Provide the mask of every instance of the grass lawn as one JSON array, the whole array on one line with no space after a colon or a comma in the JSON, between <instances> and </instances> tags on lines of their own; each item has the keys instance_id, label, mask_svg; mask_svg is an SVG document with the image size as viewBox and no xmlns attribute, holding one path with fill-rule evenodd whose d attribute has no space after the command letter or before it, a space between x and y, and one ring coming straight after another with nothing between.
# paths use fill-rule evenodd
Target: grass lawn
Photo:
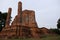
<instances>
[{"instance_id":1,"label":"grass lawn","mask_svg":"<svg viewBox=\"0 0 60 40\"><path fill-rule=\"evenodd\" d=\"M60 36L59 35L57 36L48 36L40 39L43 40L60 40Z\"/></svg>"},{"instance_id":2,"label":"grass lawn","mask_svg":"<svg viewBox=\"0 0 60 40\"><path fill-rule=\"evenodd\" d=\"M47 36L40 38L26 38L22 39L22 38L17 39L11 38L13 39L1 39L0 37L0 40L60 40L60 36L59 35L57 36Z\"/></svg>"}]
</instances>

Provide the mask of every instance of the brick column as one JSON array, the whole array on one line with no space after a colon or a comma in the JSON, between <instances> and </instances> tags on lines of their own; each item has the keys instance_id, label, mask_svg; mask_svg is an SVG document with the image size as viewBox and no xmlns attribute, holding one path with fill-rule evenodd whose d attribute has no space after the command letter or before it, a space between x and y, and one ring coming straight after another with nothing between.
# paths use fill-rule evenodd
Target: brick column
<instances>
[{"instance_id":1,"label":"brick column","mask_svg":"<svg viewBox=\"0 0 60 40\"><path fill-rule=\"evenodd\" d=\"M18 2L18 18L17 25L21 25L20 24L22 21L22 3L20 2Z\"/></svg>"},{"instance_id":2,"label":"brick column","mask_svg":"<svg viewBox=\"0 0 60 40\"><path fill-rule=\"evenodd\" d=\"M22 11L22 3L20 2L18 2L18 15L20 15Z\"/></svg>"},{"instance_id":3,"label":"brick column","mask_svg":"<svg viewBox=\"0 0 60 40\"><path fill-rule=\"evenodd\" d=\"M5 27L8 27L10 23L11 14L12 8L9 8L8 11L6 22Z\"/></svg>"}]
</instances>

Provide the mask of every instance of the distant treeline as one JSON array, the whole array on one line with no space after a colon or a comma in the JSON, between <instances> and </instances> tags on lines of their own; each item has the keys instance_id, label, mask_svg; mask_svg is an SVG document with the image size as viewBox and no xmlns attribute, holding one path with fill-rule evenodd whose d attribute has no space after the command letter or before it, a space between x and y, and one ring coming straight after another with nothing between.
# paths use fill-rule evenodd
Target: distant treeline
<instances>
[{"instance_id":1,"label":"distant treeline","mask_svg":"<svg viewBox=\"0 0 60 40\"><path fill-rule=\"evenodd\" d=\"M59 35L60 35L60 30L58 29L50 29L51 31Z\"/></svg>"}]
</instances>

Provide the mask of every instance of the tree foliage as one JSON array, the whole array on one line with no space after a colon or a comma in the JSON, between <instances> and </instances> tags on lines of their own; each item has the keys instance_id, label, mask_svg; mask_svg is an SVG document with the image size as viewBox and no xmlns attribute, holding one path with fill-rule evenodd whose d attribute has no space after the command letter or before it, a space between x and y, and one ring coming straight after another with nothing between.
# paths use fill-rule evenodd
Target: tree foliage
<instances>
[{"instance_id":1,"label":"tree foliage","mask_svg":"<svg viewBox=\"0 0 60 40\"><path fill-rule=\"evenodd\" d=\"M4 26L5 28L6 17L7 19L7 13L4 13L0 12L0 32Z\"/></svg>"},{"instance_id":2,"label":"tree foliage","mask_svg":"<svg viewBox=\"0 0 60 40\"><path fill-rule=\"evenodd\" d=\"M60 29L60 17L57 22L57 28Z\"/></svg>"}]
</instances>

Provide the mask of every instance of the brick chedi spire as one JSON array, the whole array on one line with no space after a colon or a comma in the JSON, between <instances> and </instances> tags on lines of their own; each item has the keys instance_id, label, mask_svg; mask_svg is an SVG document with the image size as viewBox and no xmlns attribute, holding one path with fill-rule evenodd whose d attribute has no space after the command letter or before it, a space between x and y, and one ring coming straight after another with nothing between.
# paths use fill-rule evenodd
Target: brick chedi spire
<instances>
[{"instance_id":1,"label":"brick chedi spire","mask_svg":"<svg viewBox=\"0 0 60 40\"><path fill-rule=\"evenodd\" d=\"M18 15L20 15L22 11L22 3L20 2L18 2Z\"/></svg>"},{"instance_id":2,"label":"brick chedi spire","mask_svg":"<svg viewBox=\"0 0 60 40\"><path fill-rule=\"evenodd\" d=\"M18 21L17 20L17 25L20 25L22 21L22 3L20 2L18 2L18 13L17 17Z\"/></svg>"},{"instance_id":3,"label":"brick chedi spire","mask_svg":"<svg viewBox=\"0 0 60 40\"><path fill-rule=\"evenodd\" d=\"M22 19L22 3L20 2L18 2L18 11L17 9L18 13L17 14L19 15L16 15L12 23L13 26L20 25L20 23Z\"/></svg>"},{"instance_id":4,"label":"brick chedi spire","mask_svg":"<svg viewBox=\"0 0 60 40\"><path fill-rule=\"evenodd\" d=\"M9 8L8 11L6 22L5 27L8 27L10 23L11 14L12 8Z\"/></svg>"}]
</instances>

